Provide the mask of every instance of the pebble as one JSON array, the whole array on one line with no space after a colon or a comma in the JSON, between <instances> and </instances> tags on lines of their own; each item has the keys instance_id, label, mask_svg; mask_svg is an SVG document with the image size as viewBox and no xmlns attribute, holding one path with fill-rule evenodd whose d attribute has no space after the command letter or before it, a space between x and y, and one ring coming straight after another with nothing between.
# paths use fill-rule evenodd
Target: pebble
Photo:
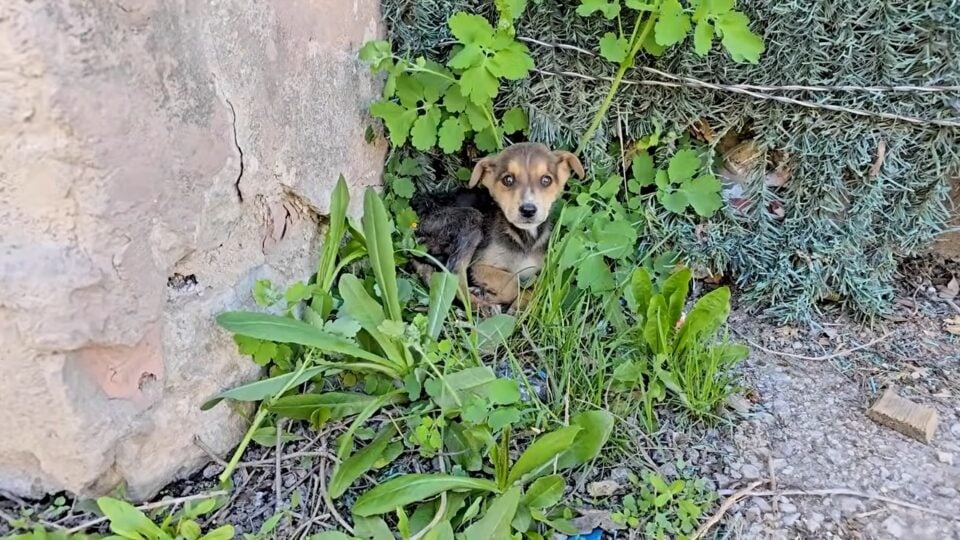
<instances>
[{"instance_id":1,"label":"pebble","mask_svg":"<svg viewBox=\"0 0 960 540\"><path fill-rule=\"evenodd\" d=\"M851 497L841 497L839 501L839 507L843 514L848 516L860 513L864 511L865 507L863 503L859 498Z\"/></svg>"},{"instance_id":2,"label":"pebble","mask_svg":"<svg viewBox=\"0 0 960 540\"><path fill-rule=\"evenodd\" d=\"M803 520L805 528L811 533L815 533L819 531L822 527L825 516L817 512L813 512L806 518Z\"/></svg>"},{"instance_id":3,"label":"pebble","mask_svg":"<svg viewBox=\"0 0 960 540\"><path fill-rule=\"evenodd\" d=\"M612 470L610 474L610 479L615 482L623 484L627 483L631 474L633 474L631 469L624 467L617 467Z\"/></svg>"},{"instance_id":4,"label":"pebble","mask_svg":"<svg viewBox=\"0 0 960 540\"><path fill-rule=\"evenodd\" d=\"M896 515L892 515L883 521L882 525L885 531L893 537L896 538L903 538L906 528L902 521Z\"/></svg>"},{"instance_id":5,"label":"pebble","mask_svg":"<svg viewBox=\"0 0 960 540\"><path fill-rule=\"evenodd\" d=\"M750 464L746 464L741 467L740 472L744 480L755 480L761 477L761 473L758 467L754 465Z\"/></svg>"},{"instance_id":6,"label":"pebble","mask_svg":"<svg viewBox=\"0 0 960 540\"><path fill-rule=\"evenodd\" d=\"M753 503L761 512L765 513L769 512L773 509L768 501L763 497L753 497Z\"/></svg>"},{"instance_id":7,"label":"pebble","mask_svg":"<svg viewBox=\"0 0 960 540\"><path fill-rule=\"evenodd\" d=\"M221 469L221 466L215 463L211 463L204 468L202 472L203 477L207 479L212 478L218 475Z\"/></svg>"},{"instance_id":8,"label":"pebble","mask_svg":"<svg viewBox=\"0 0 960 540\"><path fill-rule=\"evenodd\" d=\"M750 522L755 522L760 521L761 517L761 510L755 507L751 507L746 511L745 515L746 519Z\"/></svg>"},{"instance_id":9,"label":"pebble","mask_svg":"<svg viewBox=\"0 0 960 540\"><path fill-rule=\"evenodd\" d=\"M937 459L942 463L950 465L954 465L954 457L952 453L939 451L937 453Z\"/></svg>"},{"instance_id":10,"label":"pebble","mask_svg":"<svg viewBox=\"0 0 960 540\"><path fill-rule=\"evenodd\" d=\"M798 521L800 517L800 513L792 513L783 515L782 520L783 526L786 528L790 528Z\"/></svg>"},{"instance_id":11,"label":"pebble","mask_svg":"<svg viewBox=\"0 0 960 540\"><path fill-rule=\"evenodd\" d=\"M781 513L788 514L793 514L797 512L797 507L793 503L787 502L781 502L778 506Z\"/></svg>"},{"instance_id":12,"label":"pebble","mask_svg":"<svg viewBox=\"0 0 960 540\"><path fill-rule=\"evenodd\" d=\"M588 493L593 497L598 497L603 498L612 496L618 493L622 487L618 482L610 480L593 482L588 485Z\"/></svg>"}]
</instances>

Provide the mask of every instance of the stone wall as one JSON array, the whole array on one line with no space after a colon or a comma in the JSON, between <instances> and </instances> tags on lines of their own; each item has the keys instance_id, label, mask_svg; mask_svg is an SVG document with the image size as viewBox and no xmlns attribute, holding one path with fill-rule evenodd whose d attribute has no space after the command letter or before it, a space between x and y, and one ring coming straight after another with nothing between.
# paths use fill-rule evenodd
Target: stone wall
<instances>
[{"instance_id":1,"label":"stone wall","mask_svg":"<svg viewBox=\"0 0 960 540\"><path fill-rule=\"evenodd\" d=\"M235 445L246 425L224 404L202 413L198 405L218 391L254 377L256 372L214 322L216 313L249 305L252 282L263 276L284 284L312 274L330 191L340 173L352 186L356 212L362 188L379 183L385 146L364 142L365 107L378 91L366 68L355 59L358 47L381 32L376 0L285 0L277 3L234 0L7 0L0 9L0 431L0 488L26 497L63 489L82 496L99 495L125 481L131 498L149 498L168 481L193 471L207 460L194 439L225 455Z\"/></svg>"}]
</instances>

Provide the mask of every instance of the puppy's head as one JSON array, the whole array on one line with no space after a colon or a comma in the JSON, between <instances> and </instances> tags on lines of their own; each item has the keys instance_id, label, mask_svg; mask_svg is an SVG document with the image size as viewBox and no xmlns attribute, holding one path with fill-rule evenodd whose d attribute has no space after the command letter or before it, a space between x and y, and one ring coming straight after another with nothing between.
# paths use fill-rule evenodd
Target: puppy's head
<instances>
[{"instance_id":1,"label":"puppy's head","mask_svg":"<svg viewBox=\"0 0 960 540\"><path fill-rule=\"evenodd\" d=\"M572 172L582 179L585 173L582 164L574 154L564 151L551 151L544 145L537 143L520 143L508 147L499 154L481 159L474 168L469 184L471 188L481 183L487 188L507 219L518 228L534 230L547 219L552 206L561 193Z\"/></svg>"}]
</instances>

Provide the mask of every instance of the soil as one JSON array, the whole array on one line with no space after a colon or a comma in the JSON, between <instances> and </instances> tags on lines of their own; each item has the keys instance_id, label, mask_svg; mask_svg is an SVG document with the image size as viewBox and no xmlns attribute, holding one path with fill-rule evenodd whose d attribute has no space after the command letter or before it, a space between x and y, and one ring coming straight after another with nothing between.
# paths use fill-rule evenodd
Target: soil
<instances>
[{"instance_id":1,"label":"soil","mask_svg":"<svg viewBox=\"0 0 960 540\"><path fill-rule=\"evenodd\" d=\"M749 342L753 352L741 367L743 387L740 412L730 411L729 422L715 427L685 425L680 418L665 418L661 432L651 437L638 436L635 454L639 461L658 466L663 477L704 477L722 500L752 484L754 493L731 507L706 537L743 539L960 539L960 340L944 321L960 316L951 277L960 275L960 265L948 266L925 263L908 263L893 314L868 324L826 316L812 326L786 326L765 323L741 310L731 314L730 327L736 339ZM330 449L338 432L333 428L324 434L301 430L302 440L285 443L279 468L273 450L252 446L234 478L237 488L230 495L231 503L209 519L212 525L231 523L240 531L254 534L275 512L278 491L282 501L300 500L277 531L279 539L335 527L337 519L323 501L319 471L330 467ZM892 384L903 397L937 409L940 424L930 445L910 439L867 418L866 409ZM23 501L0 494L0 515L15 517L30 509L41 518L70 528L91 518L76 501L51 514L52 497L40 502ZM214 491L221 466L214 463L200 473L168 487L160 496L179 497ZM597 471L595 478L580 478L574 483L582 490L589 481L615 479L626 474L623 467ZM0 537L10 530L0 518ZM629 538L621 532L615 538Z\"/></svg>"}]
</instances>

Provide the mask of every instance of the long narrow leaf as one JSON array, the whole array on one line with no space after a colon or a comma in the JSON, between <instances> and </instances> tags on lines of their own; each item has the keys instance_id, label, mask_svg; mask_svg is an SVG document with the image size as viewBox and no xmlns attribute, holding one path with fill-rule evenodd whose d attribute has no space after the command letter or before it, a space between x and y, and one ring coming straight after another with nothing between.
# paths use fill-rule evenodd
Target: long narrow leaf
<instances>
[{"instance_id":1,"label":"long narrow leaf","mask_svg":"<svg viewBox=\"0 0 960 540\"><path fill-rule=\"evenodd\" d=\"M375 401L375 397L360 393L350 392L328 392L320 394L316 393L301 394L286 396L277 400L269 407L270 411L286 418L297 420L309 420L317 409L326 409L330 412L329 420L335 420L358 414Z\"/></svg>"},{"instance_id":2,"label":"long narrow leaf","mask_svg":"<svg viewBox=\"0 0 960 540\"><path fill-rule=\"evenodd\" d=\"M383 453L396 431L389 425L369 444L342 462L336 469L332 475L328 491L332 499L337 499L359 478L373 467L376 462L382 457Z\"/></svg>"},{"instance_id":3,"label":"long narrow leaf","mask_svg":"<svg viewBox=\"0 0 960 540\"><path fill-rule=\"evenodd\" d=\"M402 311L400 306L392 237L393 228L382 201L378 195L372 188L368 188L364 195L364 214L361 221L371 265L385 303L387 313L392 320L402 321Z\"/></svg>"},{"instance_id":4,"label":"long narrow leaf","mask_svg":"<svg viewBox=\"0 0 960 540\"><path fill-rule=\"evenodd\" d=\"M473 491L498 492L497 485L490 480L437 474L408 474L393 479L375 487L358 498L353 508L353 514L364 517L392 512L397 508L428 499L446 491Z\"/></svg>"},{"instance_id":5,"label":"long narrow leaf","mask_svg":"<svg viewBox=\"0 0 960 540\"><path fill-rule=\"evenodd\" d=\"M582 428L570 446L558 459L558 469L564 469L583 464L595 458L599 453L608 440L612 432L614 424L614 418L612 414L606 411L596 410L582 412L573 416L570 421L571 425L576 425Z\"/></svg>"},{"instance_id":6,"label":"long narrow leaf","mask_svg":"<svg viewBox=\"0 0 960 540\"><path fill-rule=\"evenodd\" d=\"M351 274L344 274L339 280L339 291L343 299L342 310L361 325L364 330L376 341L387 357L398 369L402 369L404 365L404 358L400 344L380 331L380 326L386 319L383 307L373 298L368 294L359 278Z\"/></svg>"},{"instance_id":7,"label":"long narrow leaf","mask_svg":"<svg viewBox=\"0 0 960 540\"><path fill-rule=\"evenodd\" d=\"M331 195L329 223L325 237L318 269L317 282L320 286L322 291L328 291L335 277L335 270L337 263L337 257L346 229L346 214L349 203L349 193L345 179L341 174Z\"/></svg>"},{"instance_id":8,"label":"long narrow leaf","mask_svg":"<svg viewBox=\"0 0 960 540\"><path fill-rule=\"evenodd\" d=\"M323 331L307 323L290 318L267 314L248 312L226 312L217 317L217 322L226 329L237 334L264 340L285 343L293 343L317 348L327 352L337 353L374 362L379 364L393 366L387 359L363 349L348 340Z\"/></svg>"},{"instance_id":9,"label":"long narrow leaf","mask_svg":"<svg viewBox=\"0 0 960 540\"><path fill-rule=\"evenodd\" d=\"M465 530L464 535L464 540L486 540L510 538L511 524L519 504L521 493L520 487L514 487L495 499L490 505L483 517Z\"/></svg>"},{"instance_id":10,"label":"long narrow leaf","mask_svg":"<svg viewBox=\"0 0 960 540\"><path fill-rule=\"evenodd\" d=\"M434 339L438 338L443 324L449 312L453 301L457 293L459 283L456 275L446 272L434 272L431 276L430 284L428 318L427 323L427 333L429 337Z\"/></svg>"},{"instance_id":11,"label":"long narrow leaf","mask_svg":"<svg viewBox=\"0 0 960 540\"><path fill-rule=\"evenodd\" d=\"M528 473L536 473L571 446L577 435L583 428L578 425L571 425L548 433L540 437L527 448L517 460L511 469L507 479L507 485L512 484Z\"/></svg>"},{"instance_id":12,"label":"long narrow leaf","mask_svg":"<svg viewBox=\"0 0 960 540\"><path fill-rule=\"evenodd\" d=\"M232 399L238 401L260 401L272 397L289 385L291 387L301 384L322 373L328 367L315 367L304 370L298 377L296 373L289 373L239 386L221 393L207 401L201 406L201 410L208 410L224 399Z\"/></svg>"}]
</instances>

